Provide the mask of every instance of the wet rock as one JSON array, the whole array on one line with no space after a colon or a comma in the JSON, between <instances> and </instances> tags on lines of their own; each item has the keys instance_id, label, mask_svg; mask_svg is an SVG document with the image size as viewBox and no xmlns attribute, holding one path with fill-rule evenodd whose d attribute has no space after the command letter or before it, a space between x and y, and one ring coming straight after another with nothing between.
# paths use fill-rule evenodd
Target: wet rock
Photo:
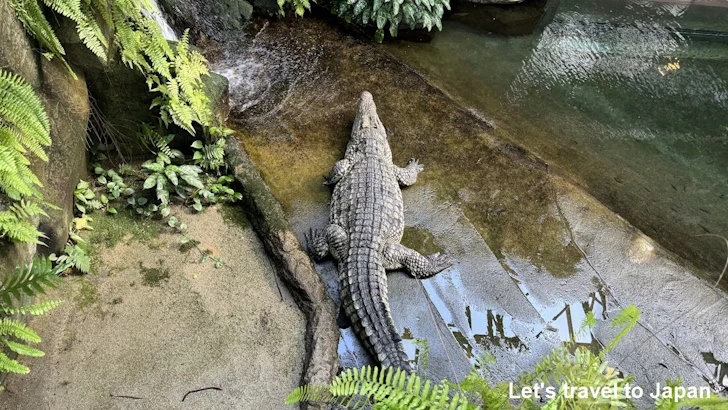
<instances>
[{"instance_id":1,"label":"wet rock","mask_svg":"<svg viewBox=\"0 0 728 410\"><path fill-rule=\"evenodd\" d=\"M47 151L49 160L45 165L43 172L39 174L43 187L44 200L60 208L47 210L49 218L42 218L39 229L49 237L46 241L47 248L41 248L45 252L54 252L63 248L68 238L68 229L72 222L74 207L74 190L77 184L87 173L86 133L90 114L89 93L82 73L78 73L78 79L73 79L63 64L57 60L48 61L43 58L41 65L43 76L42 90L47 114L50 120L52 145Z\"/></svg>"},{"instance_id":2,"label":"wet rock","mask_svg":"<svg viewBox=\"0 0 728 410\"><path fill-rule=\"evenodd\" d=\"M253 16L253 5L245 0L212 0L208 1L190 0L160 0L160 6L171 20L174 27L181 32L189 28L193 39L198 39L203 35L218 41L224 41L239 33L243 29L246 22ZM277 9L277 2L273 1ZM254 1L256 8L258 4Z\"/></svg>"}]
</instances>

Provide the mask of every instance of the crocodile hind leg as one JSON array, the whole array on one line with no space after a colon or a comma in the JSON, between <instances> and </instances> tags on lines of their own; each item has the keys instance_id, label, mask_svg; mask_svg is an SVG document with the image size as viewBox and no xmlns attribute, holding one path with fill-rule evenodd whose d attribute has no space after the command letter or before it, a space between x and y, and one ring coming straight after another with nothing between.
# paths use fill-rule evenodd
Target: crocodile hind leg
<instances>
[{"instance_id":1,"label":"crocodile hind leg","mask_svg":"<svg viewBox=\"0 0 728 410\"><path fill-rule=\"evenodd\" d=\"M423 165L419 164L418 159L412 158L406 167L403 168L395 167L395 175L399 184L402 186L409 186L415 183L417 179L417 175L424 169Z\"/></svg>"},{"instance_id":2,"label":"crocodile hind leg","mask_svg":"<svg viewBox=\"0 0 728 410\"><path fill-rule=\"evenodd\" d=\"M390 270L405 268L417 279L423 279L428 278L444 270L453 265L453 261L448 255L442 255L438 253L427 256L422 255L416 251L397 243L398 244L390 244L385 248L383 253L385 269Z\"/></svg>"},{"instance_id":3,"label":"crocodile hind leg","mask_svg":"<svg viewBox=\"0 0 728 410\"><path fill-rule=\"evenodd\" d=\"M306 242L306 247L308 252L314 260L319 261L325 259L329 254L329 246L327 241L325 232L317 229L317 230L310 229L308 233L304 235Z\"/></svg>"},{"instance_id":4,"label":"crocodile hind leg","mask_svg":"<svg viewBox=\"0 0 728 410\"><path fill-rule=\"evenodd\" d=\"M325 231L319 230L309 230L309 233L305 235L307 246L307 250L314 260L319 261L324 259L330 254L338 261L345 257L348 250L347 242L348 236L343 227L333 224L329 224Z\"/></svg>"}]
</instances>

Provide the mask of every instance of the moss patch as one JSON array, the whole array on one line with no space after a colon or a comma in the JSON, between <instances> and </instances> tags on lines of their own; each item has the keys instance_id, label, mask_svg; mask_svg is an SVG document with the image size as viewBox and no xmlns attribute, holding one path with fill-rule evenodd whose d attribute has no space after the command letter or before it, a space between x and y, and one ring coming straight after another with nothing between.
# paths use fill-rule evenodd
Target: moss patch
<instances>
[{"instance_id":1,"label":"moss patch","mask_svg":"<svg viewBox=\"0 0 728 410\"><path fill-rule=\"evenodd\" d=\"M161 221L148 218L142 218L135 215L129 210L122 210L116 215L110 215L102 213L94 213L92 225L94 229L89 236L90 243L93 245L103 245L109 248L112 248L121 242L127 243L132 240L136 242L148 243L152 240L158 238L163 225Z\"/></svg>"},{"instance_id":2,"label":"moss patch","mask_svg":"<svg viewBox=\"0 0 728 410\"><path fill-rule=\"evenodd\" d=\"M142 276L142 283L146 286L152 287L156 287L160 286L162 281L166 281L170 278L170 274L168 269L163 268L163 261L160 259L158 268L147 268L143 266L141 262L139 264L140 268L140 272Z\"/></svg>"},{"instance_id":3,"label":"moss patch","mask_svg":"<svg viewBox=\"0 0 728 410\"><path fill-rule=\"evenodd\" d=\"M444 249L436 243L434 235L427 229L419 227L405 227L404 234L401 243L408 248L415 250L424 255L430 255L436 253L444 253Z\"/></svg>"},{"instance_id":4,"label":"moss patch","mask_svg":"<svg viewBox=\"0 0 728 410\"><path fill-rule=\"evenodd\" d=\"M222 216L224 221L229 224L234 224L238 226L242 227L246 229L250 228L250 221L248 220L242 207L239 203L234 204L225 204L218 208L218 212L220 212Z\"/></svg>"},{"instance_id":5,"label":"moss patch","mask_svg":"<svg viewBox=\"0 0 728 410\"><path fill-rule=\"evenodd\" d=\"M91 306L97 303L99 299L98 289L95 284L91 283L87 278L83 278L79 289L77 293L73 299L79 309L83 309L87 307Z\"/></svg>"}]
</instances>

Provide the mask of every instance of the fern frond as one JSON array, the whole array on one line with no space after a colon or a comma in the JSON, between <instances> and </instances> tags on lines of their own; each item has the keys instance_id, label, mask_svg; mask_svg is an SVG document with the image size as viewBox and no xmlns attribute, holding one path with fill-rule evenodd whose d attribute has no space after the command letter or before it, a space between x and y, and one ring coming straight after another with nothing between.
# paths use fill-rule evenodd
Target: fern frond
<instances>
[{"instance_id":1,"label":"fern frond","mask_svg":"<svg viewBox=\"0 0 728 410\"><path fill-rule=\"evenodd\" d=\"M38 231L34 225L30 223L27 219L37 215L48 215L35 203L22 200L11 204L7 211L0 212L0 236L7 236L16 241L28 243L34 243L41 244L39 238L46 238L46 236Z\"/></svg>"},{"instance_id":2,"label":"fern frond","mask_svg":"<svg viewBox=\"0 0 728 410\"><path fill-rule=\"evenodd\" d=\"M9 3L14 10L17 17L21 22L28 33L36 39L42 47L48 50L52 56L60 59L74 79L78 78L63 57L65 55L65 51L52 28L42 12L42 10L36 0L10 0Z\"/></svg>"},{"instance_id":3,"label":"fern frond","mask_svg":"<svg viewBox=\"0 0 728 410\"><path fill-rule=\"evenodd\" d=\"M451 397L449 393L449 386L445 383L432 386L429 381L422 382L421 378L415 374L410 374L398 369L389 368L382 370L377 367L366 366L360 369L354 368L346 370L334 380L330 386L305 386L295 389L286 399L286 404L295 404L303 401L339 404L354 409L364 408L372 400L375 404L375 408L390 409L400 409L405 408L438 410L443 409L463 410L468 408L468 401L464 395L457 393Z\"/></svg>"},{"instance_id":4,"label":"fern frond","mask_svg":"<svg viewBox=\"0 0 728 410\"><path fill-rule=\"evenodd\" d=\"M175 137L173 134L170 134L163 136L150 126L147 124L142 124L140 128L139 134L143 143L147 149L153 153L162 153L170 158L176 158L182 155L180 152L171 148L169 145Z\"/></svg>"},{"instance_id":5,"label":"fern frond","mask_svg":"<svg viewBox=\"0 0 728 410\"><path fill-rule=\"evenodd\" d=\"M64 270L67 266L60 266L54 267L49 259L42 257L35 257L30 265L17 266L14 271L6 271L2 276L2 282L0 282L0 298L6 306L13 307L13 299L20 301L22 292L31 297L39 293L44 294L43 286L55 288L60 279L57 275Z\"/></svg>"},{"instance_id":6,"label":"fern frond","mask_svg":"<svg viewBox=\"0 0 728 410\"><path fill-rule=\"evenodd\" d=\"M21 343L16 342L6 339L2 339L2 342L12 351L20 355L26 356L37 357L41 357L46 354L40 350Z\"/></svg>"},{"instance_id":7,"label":"fern frond","mask_svg":"<svg viewBox=\"0 0 728 410\"><path fill-rule=\"evenodd\" d=\"M37 343L41 342L41 339L36 332L31 329L24 324L16 320L8 318L2 318L0 321L0 336L11 336L26 342Z\"/></svg>"},{"instance_id":8,"label":"fern frond","mask_svg":"<svg viewBox=\"0 0 728 410\"><path fill-rule=\"evenodd\" d=\"M0 352L0 372L19 374L27 374L31 371L29 368L21 364L17 361L9 358L6 354Z\"/></svg>"},{"instance_id":9,"label":"fern frond","mask_svg":"<svg viewBox=\"0 0 728 410\"><path fill-rule=\"evenodd\" d=\"M102 60L103 62L107 62L108 58L107 54L108 46L108 42L97 22L93 18L89 18L84 15L82 19L77 24L77 30L79 37L89 50Z\"/></svg>"},{"instance_id":10,"label":"fern frond","mask_svg":"<svg viewBox=\"0 0 728 410\"><path fill-rule=\"evenodd\" d=\"M42 147L50 145L50 123L39 97L35 93L31 86L20 77L7 71L0 70L0 119L18 130L15 135L23 146L45 161L47 157Z\"/></svg>"},{"instance_id":11,"label":"fern frond","mask_svg":"<svg viewBox=\"0 0 728 410\"><path fill-rule=\"evenodd\" d=\"M61 305L63 302L59 300L55 300L51 301L47 301L35 303L30 305L12 308L4 307L2 309L5 313L9 315L16 314L29 314L34 316L38 316L44 314L53 309Z\"/></svg>"},{"instance_id":12,"label":"fern frond","mask_svg":"<svg viewBox=\"0 0 728 410\"><path fill-rule=\"evenodd\" d=\"M86 247L80 244L67 244L64 250L66 258L65 260L67 264L75 268L82 273L87 274L91 272L91 258Z\"/></svg>"}]
</instances>

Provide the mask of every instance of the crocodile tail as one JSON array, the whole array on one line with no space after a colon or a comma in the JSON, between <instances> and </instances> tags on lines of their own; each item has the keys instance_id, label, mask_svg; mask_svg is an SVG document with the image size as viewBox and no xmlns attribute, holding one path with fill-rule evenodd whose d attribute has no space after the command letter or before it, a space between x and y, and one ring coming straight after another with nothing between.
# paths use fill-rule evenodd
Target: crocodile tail
<instances>
[{"instance_id":1,"label":"crocodile tail","mask_svg":"<svg viewBox=\"0 0 728 410\"><path fill-rule=\"evenodd\" d=\"M391 316L387 295L387 285L386 274L382 265L380 254L374 246L365 246L357 248L350 249L346 272L341 284L344 292L342 299L343 306L352 323L353 330L357 333L367 349L383 367L392 367L411 372L408 358L403 346L401 337L397 331Z\"/></svg>"}]
</instances>

